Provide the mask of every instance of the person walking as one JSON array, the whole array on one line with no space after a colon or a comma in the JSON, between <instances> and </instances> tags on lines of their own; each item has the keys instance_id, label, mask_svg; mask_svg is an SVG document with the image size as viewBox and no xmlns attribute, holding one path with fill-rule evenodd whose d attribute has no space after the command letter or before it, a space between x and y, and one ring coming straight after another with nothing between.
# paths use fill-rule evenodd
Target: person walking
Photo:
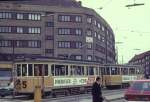
<instances>
[{"instance_id":1,"label":"person walking","mask_svg":"<svg viewBox=\"0 0 150 102\"><path fill-rule=\"evenodd\" d=\"M93 102L103 102L103 100L104 100L102 96L101 85L100 86L101 81L100 77L97 77L95 82L93 83L92 90L92 96Z\"/></svg>"}]
</instances>

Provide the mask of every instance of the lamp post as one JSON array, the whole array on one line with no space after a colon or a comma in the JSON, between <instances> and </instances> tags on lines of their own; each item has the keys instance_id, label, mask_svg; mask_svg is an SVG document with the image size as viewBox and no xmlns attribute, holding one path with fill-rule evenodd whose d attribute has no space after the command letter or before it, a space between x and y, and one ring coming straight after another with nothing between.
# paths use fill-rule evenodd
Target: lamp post
<instances>
[{"instance_id":1,"label":"lamp post","mask_svg":"<svg viewBox=\"0 0 150 102\"><path fill-rule=\"evenodd\" d=\"M16 78L15 80L16 74L15 75L16 71L16 70L14 66L15 56L15 40L12 40L12 71L13 75L12 73L13 77L12 75L13 79L14 87L13 93L13 97L15 97L15 90L16 92L15 87L15 82Z\"/></svg>"}]
</instances>

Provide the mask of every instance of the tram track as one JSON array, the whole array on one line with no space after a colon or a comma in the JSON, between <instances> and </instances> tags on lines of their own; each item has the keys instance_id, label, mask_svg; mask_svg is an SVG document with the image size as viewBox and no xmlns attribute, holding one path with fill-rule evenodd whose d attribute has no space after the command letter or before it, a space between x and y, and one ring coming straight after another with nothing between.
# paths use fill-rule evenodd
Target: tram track
<instances>
[{"instance_id":1,"label":"tram track","mask_svg":"<svg viewBox=\"0 0 150 102\"><path fill-rule=\"evenodd\" d=\"M74 95L66 96L58 96L55 98L49 97L45 97L47 98L42 99L43 101L49 99L52 101L53 100L64 100L69 99L71 101L72 100L81 99L85 99L86 96L86 99L91 99L92 98L91 93L89 93L87 94ZM104 96L107 96L115 94L120 94L124 92L124 89L120 89L122 90L103 90L102 92ZM110 93L110 91L111 91L111 92Z\"/></svg>"},{"instance_id":2,"label":"tram track","mask_svg":"<svg viewBox=\"0 0 150 102\"><path fill-rule=\"evenodd\" d=\"M85 94L73 95L66 96L64 95L60 95L55 98L54 98L50 96L47 96L41 100L44 101L44 102L48 100L52 101L59 100L64 100L69 99L70 101L71 102L71 100L81 99L85 99L86 96L86 99L91 99L91 93L87 93L89 94ZM31 100L32 102L33 99L26 97L28 96L22 95L24 96L17 96L14 98L11 97L13 96L6 97L2 99L7 100L14 100L15 102L19 102L22 101L20 102L27 100ZM120 94L124 92L124 89L110 90L103 89L102 92L104 96L109 96L115 94Z\"/></svg>"}]
</instances>

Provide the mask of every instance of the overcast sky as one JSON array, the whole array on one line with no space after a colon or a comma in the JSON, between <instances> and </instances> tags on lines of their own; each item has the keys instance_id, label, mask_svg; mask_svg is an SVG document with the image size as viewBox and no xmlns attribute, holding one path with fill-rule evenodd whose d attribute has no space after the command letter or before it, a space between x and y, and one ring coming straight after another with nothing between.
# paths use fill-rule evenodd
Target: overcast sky
<instances>
[{"instance_id":1,"label":"overcast sky","mask_svg":"<svg viewBox=\"0 0 150 102\"><path fill-rule=\"evenodd\" d=\"M113 30L115 34L115 38L116 42L123 42L121 43L116 45L118 49L119 61L121 63L126 63L136 54L137 54L150 50L150 0L135 0L137 4L138 3L145 3L145 5L143 6L139 6L128 8L124 6L126 5L135 3L134 2L134 0L76 0L78 1L82 1L82 5L87 7L95 9L97 13L98 13L109 23ZM99 9L97 8L102 8L104 9Z\"/></svg>"}]
</instances>

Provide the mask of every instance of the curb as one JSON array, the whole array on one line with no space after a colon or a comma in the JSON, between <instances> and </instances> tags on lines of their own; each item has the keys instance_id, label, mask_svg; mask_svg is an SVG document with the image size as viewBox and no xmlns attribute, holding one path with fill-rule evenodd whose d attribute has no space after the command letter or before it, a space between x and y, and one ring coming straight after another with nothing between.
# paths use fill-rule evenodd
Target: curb
<instances>
[{"instance_id":1,"label":"curb","mask_svg":"<svg viewBox=\"0 0 150 102\"><path fill-rule=\"evenodd\" d=\"M117 100L124 99L124 97L120 97L118 98L111 99L108 101L113 101Z\"/></svg>"}]
</instances>

